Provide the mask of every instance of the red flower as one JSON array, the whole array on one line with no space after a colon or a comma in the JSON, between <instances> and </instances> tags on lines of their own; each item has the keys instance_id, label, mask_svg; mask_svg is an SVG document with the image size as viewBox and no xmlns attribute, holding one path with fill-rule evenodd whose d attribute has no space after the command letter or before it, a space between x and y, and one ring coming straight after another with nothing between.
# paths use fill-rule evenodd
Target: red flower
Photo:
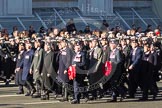
<instances>
[{"instance_id":1,"label":"red flower","mask_svg":"<svg viewBox=\"0 0 162 108\"><path fill-rule=\"evenodd\" d=\"M68 72L69 80L74 80L72 79L76 78L76 67L74 66L70 66L68 70Z\"/></svg>"},{"instance_id":2,"label":"red flower","mask_svg":"<svg viewBox=\"0 0 162 108\"><path fill-rule=\"evenodd\" d=\"M157 35L155 36L160 36L160 32L158 31L154 33Z\"/></svg>"},{"instance_id":3,"label":"red flower","mask_svg":"<svg viewBox=\"0 0 162 108\"><path fill-rule=\"evenodd\" d=\"M109 76L112 70L112 65L110 61L108 61L103 65L102 70L103 71L105 76Z\"/></svg>"}]
</instances>

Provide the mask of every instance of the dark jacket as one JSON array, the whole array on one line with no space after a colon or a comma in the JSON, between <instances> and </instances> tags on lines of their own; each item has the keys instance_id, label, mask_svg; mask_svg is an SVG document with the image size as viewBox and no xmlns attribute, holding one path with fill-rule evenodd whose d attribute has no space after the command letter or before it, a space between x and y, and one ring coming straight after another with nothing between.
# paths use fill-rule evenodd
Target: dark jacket
<instances>
[{"instance_id":1,"label":"dark jacket","mask_svg":"<svg viewBox=\"0 0 162 108\"><path fill-rule=\"evenodd\" d=\"M55 65L54 62L54 54L51 50L50 52L45 54L44 58L43 62L44 61L42 70L43 76L42 77L44 84L44 85L48 90L50 87L50 90L55 80L57 75L55 71L54 66ZM47 76L47 74L50 74L50 77Z\"/></svg>"},{"instance_id":2,"label":"dark jacket","mask_svg":"<svg viewBox=\"0 0 162 108\"><path fill-rule=\"evenodd\" d=\"M59 69L59 74L58 75L59 81L67 83L65 82L69 82L68 73L64 74L64 71L67 70L68 70L68 69L72 64L72 53L71 48L70 50L67 46L64 50L63 48L58 55L59 61L59 67L58 71Z\"/></svg>"},{"instance_id":3,"label":"dark jacket","mask_svg":"<svg viewBox=\"0 0 162 108\"><path fill-rule=\"evenodd\" d=\"M30 69L32 69L33 73L33 77L35 80L39 77L42 70L43 60L43 50L41 47L39 50L38 48L35 52L32 63ZM39 71L36 71L37 70Z\"/></svg>"},{"instance_id":4,"label":"dark jacket","mask_svg":"<svg viewBox=\"0 0 162 108\"><path fill-rule=\"evenodd\" d=\"M140 67L142 56L142 50L141 49L137 47L136 52L135 50L135 54L133 54L133 50L131 51L130 56L130 65L133 65L133 68L139 69Z\"/></svg>"},{"instance_id":5,"label":"dark jacket","mask_svg":"<svg viewBox=\"0 0 162 108\"><path fill-rule=\"evenodd\" d=\"M25 52L24 54L24 58L22 63L20 67L23 69L22 80L27 80L27 77L30 76L29 73L30 67L32 63L34 52L32 49L30 50Z\"/></svg>"}]
</instances>

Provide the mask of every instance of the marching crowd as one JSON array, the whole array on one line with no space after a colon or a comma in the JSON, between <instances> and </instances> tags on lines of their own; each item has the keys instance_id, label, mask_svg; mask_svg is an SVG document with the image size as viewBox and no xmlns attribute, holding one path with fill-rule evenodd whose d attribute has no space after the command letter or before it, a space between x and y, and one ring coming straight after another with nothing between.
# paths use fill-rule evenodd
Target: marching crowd
<instances>
[{"instance_id":1,"label":"marching crowd","mask_svg":"<svg viewBox=\"0 0 162 108\"><path fill-rule=\"evenodd\" d=\"M142 92L142 96L139 100L144 101L148 100L148 95L152 95L152 99L155 100L159 90L158 91L157 81L161 81L159 77L162 64L162 58L161 32L160 25L154 31L150 24L145 31L140 27L138 27L134 24L131 29L126 31L118 26L110 29L108 23L104 20L101 28L97 30L91 30L90 26L86 26L85 30L77 30L73 21L74 20L70 20L65 28L60 30L57 28L53 27L47 30L42 26L38 32L35 31L33 26L29 26L29 30L19 31L16 26L13 27L13 31L10 35L6 29L2 29L0 32L0 67L1 79L3 79L7 86L14 79L19 88L17 94L24 94L24 86L27 90L26 96L31 96L34 98L40 98L43 100L49 100L49 94L53 94L56 99L58 94L62 94L63 99L59 101L69 101L69 95L72 95L73 99L70 104L79 104L82 97L86 102L89 100L93 100L104 97L108 90L112 97L111 102L117 102L117 97L120 96L120 101L126 98L135 98L138 86ZM100 87L90 90L79 91L81 87L90 86L97 83L103 76L107 78L106 82L100 83ZM74 90L69 90L68 85L72 86ZM70 68L74 68L72 73Z\"/></svg>"}]
</instances>

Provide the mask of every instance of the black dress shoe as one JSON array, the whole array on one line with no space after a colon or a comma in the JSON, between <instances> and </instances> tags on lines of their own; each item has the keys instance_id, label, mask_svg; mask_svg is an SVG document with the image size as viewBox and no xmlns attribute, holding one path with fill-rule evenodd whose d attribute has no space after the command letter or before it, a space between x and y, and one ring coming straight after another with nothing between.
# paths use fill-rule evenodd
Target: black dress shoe
<instances>
[{"instance_id":1,"label":"black dress shoe","mask_svg":"<svg viewBox=\"0 0 162 108\"><path fill-rule=\"evenodd\" d=\"M41 97L41 100L47 100L47 98L45 97Z\"/></svg>"},{"instance_id":2,"label":"black dress shoe","mask_svg":"<svg viewBox=\"0 0 162 108\"><path fill-rule=\"evenodd\" d=\"M5 85L8 86L9 86L9 83L11 82L7 81L6 81Z\"/></svg>"},{"instance_id":3,"label":"black dress shoe","mask_svg":"<svg viewBox=\"0 0 162 108\"><path fill-rule=\"evenodd\" d=\"M103 95L99 95L98 98L100 99L104 97Z\"/></svg>"},{"instance_id":4,"label":"black dress shoe","mask_svg":"<svg viewBox=\"0 0 162 108\"><path fill-rule=\"evenodd\" d=\"M41 95L41 100L49 100L49 94L47 94L42 96Z\"/></svg>"},{"instance_id":5,"label":"black dress shoe","mask_svg":"<svg viewBox=\"0 0 162 108\"><path fill-rule=\"evenodd\" d=\"M41 95L39 94L35 94L37 95L33 95L32 98L41 98Z\"/></svg>"},{"instance_id":6,"label":"black dress shoe","mask_svg":"<svg viewBox=\"0 0 162 108\"><path fill-rule=\"evenodd\" d=\"M58 101L63 102L65 102L69 100L66 98L64 98Z\"/></svg>"},{"instance_id":7,"label":"black dress shoe","mask_svg":"<svg viewBox=\"0 0 162 108\"><path fill-rule=\"evenodd\" d=\"M154 94L153 96L153 100L155 100L157 96L157 94Z\"/></svg>"},{"instance_id":8,"label":"black dress shoe","mask_svg":"<svg viewBox=\"0 0 162 108\"><path fill-rule=\"evenodd\" d=\"M135 96L127 96L126 98L130 99L131 98L135 98Z\"/></svg>"},{"instance_id":9,"label":"black dress shoe","mask_svg":"<svg viewBox=\"0 0 162 108\"><path fill-rule=\"evenodd\" d=\"M114 100L108 101L111 102L117 102L117 99L112 99Z\"/></svg>"},{"instance_id":10,"label":"black dress shoe","mask_svg":"<svg viewBox=\"0 0 162 108\"><path fill-rule=\"evenodd\" d=\"M56 94L52 96L54 97L53 98L55 99L59 96Z\"/></svg>"},{"instance_id":11,"label":"black dress shoe","mask_svg":"<svg viewBox=\"0 0 162 108\"><path fill-rule=\"evenodd\" d=\"M87 98L85 98L84 101L86 103L90 100Z\"/></svg>"},{"instance_id":12,"label":"black dress shoe","mask_svg":"<svg viewBox=\"0 0 162 108\"><path fill-rule=\"evenodd\" d=\"M124 95L121 95L120 102L121 102L126 98L126 94L122 94Z\"/></svg>"},{"instance_id":13,"label":"black dress shoe","mask_svg":"<svg viewBox=\"0 0 162 108\"><path fill-rule=\"evenodd\" d=\"M73 100L72 99L71 104L80 104L80 102L76 100Z\"/></svg>"},{"instance_id":14,"label":"black dress shoe","mask_svg":"<svg viewBox=\"0 0 162 108\"><path fill-rule=\"evenodd\" d=\"M121 103L124 99L124 97L121 97L120 100Z\"/></svg>"},{"instance_id":15,"label":"black dress shoe","mask_svg":"<svg viewBox=\"0 0 162 108\"><path fill-rule=\"evenodd\" d=\"M18 94L24 94L24 92L17 92L16 94L20 95Z\"/></svg>"},{"instance_id":16,"label":"black dress shoe","mask_svg":"<svg viewBox=\"0 0 162 108\"><path fill-rule=\"evenodd\" d=\"M57 92L53 92L52 94L55 100L57 97L59 96L55 93Z\"/></svg>"},{"instance_id":17,"label":"black dress shoe","mask_svg":"<svg viewBox=\"0 0 162 108\"><path fill-rule=\"evenodd\" d=\"M28 92L24 95L26 96L30 96L31 94L32 93Z\"/></svg>"},{"instance_id":18,"label":"black dress shoe","mask_svg":"<svg viewBox=\"0 0 162 108\"><path fill-rule=\"evenodd\" d=\"M92 97L90 98L88 99L90 100L97 100L97 97Z\"/></svg>"},{"instance_id":19,"label":"black dress shoe","mask_svg":"<svg viewBox=\"0 0 162 108\"><path fill-rule=\"evenodd\" d=\"M35 95L36 90L34 88L31 92L31 96L33 96L34 93Z\"/></svg>"},{"instance_id":20,"label":"black dress shoe","mask_svg":"<svg viewBox=\"0 0 162 108\"><path fill-rule=\"evenodd\" d=\"M140 101L147 101L148 99L149 98L145 98L143 97L138 100Z\"/></svg>"},{"instance_id":21,"label":"black dress shoe","mask_svg":"<svg viewBox=\"0 0 162 108\"><path fill-rule=\"evenodd\" d=\"M40 98L42 99L40 100L49 100L49 98L45 96Z\"/></svg>"}]
</instances>

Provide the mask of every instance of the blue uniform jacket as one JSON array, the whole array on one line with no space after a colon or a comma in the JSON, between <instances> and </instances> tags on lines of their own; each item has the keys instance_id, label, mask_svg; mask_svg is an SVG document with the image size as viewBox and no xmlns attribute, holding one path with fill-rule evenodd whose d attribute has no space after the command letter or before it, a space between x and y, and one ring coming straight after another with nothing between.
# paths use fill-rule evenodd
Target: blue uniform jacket
<instances>
[{"instance_id":1,"label":"blue uniform jacket","mask_svg":"<svg viewBox=\"0 0 162 108\"><path fill-rule=\"evenodd\" d=\"M24 58L22 63L20 67L23 69L22 80L27 80L28 75L29 73L30 67L32 63L34 52L32 49L30 50L25 52L24 54Z\"/></svg>"}]
</instances>

